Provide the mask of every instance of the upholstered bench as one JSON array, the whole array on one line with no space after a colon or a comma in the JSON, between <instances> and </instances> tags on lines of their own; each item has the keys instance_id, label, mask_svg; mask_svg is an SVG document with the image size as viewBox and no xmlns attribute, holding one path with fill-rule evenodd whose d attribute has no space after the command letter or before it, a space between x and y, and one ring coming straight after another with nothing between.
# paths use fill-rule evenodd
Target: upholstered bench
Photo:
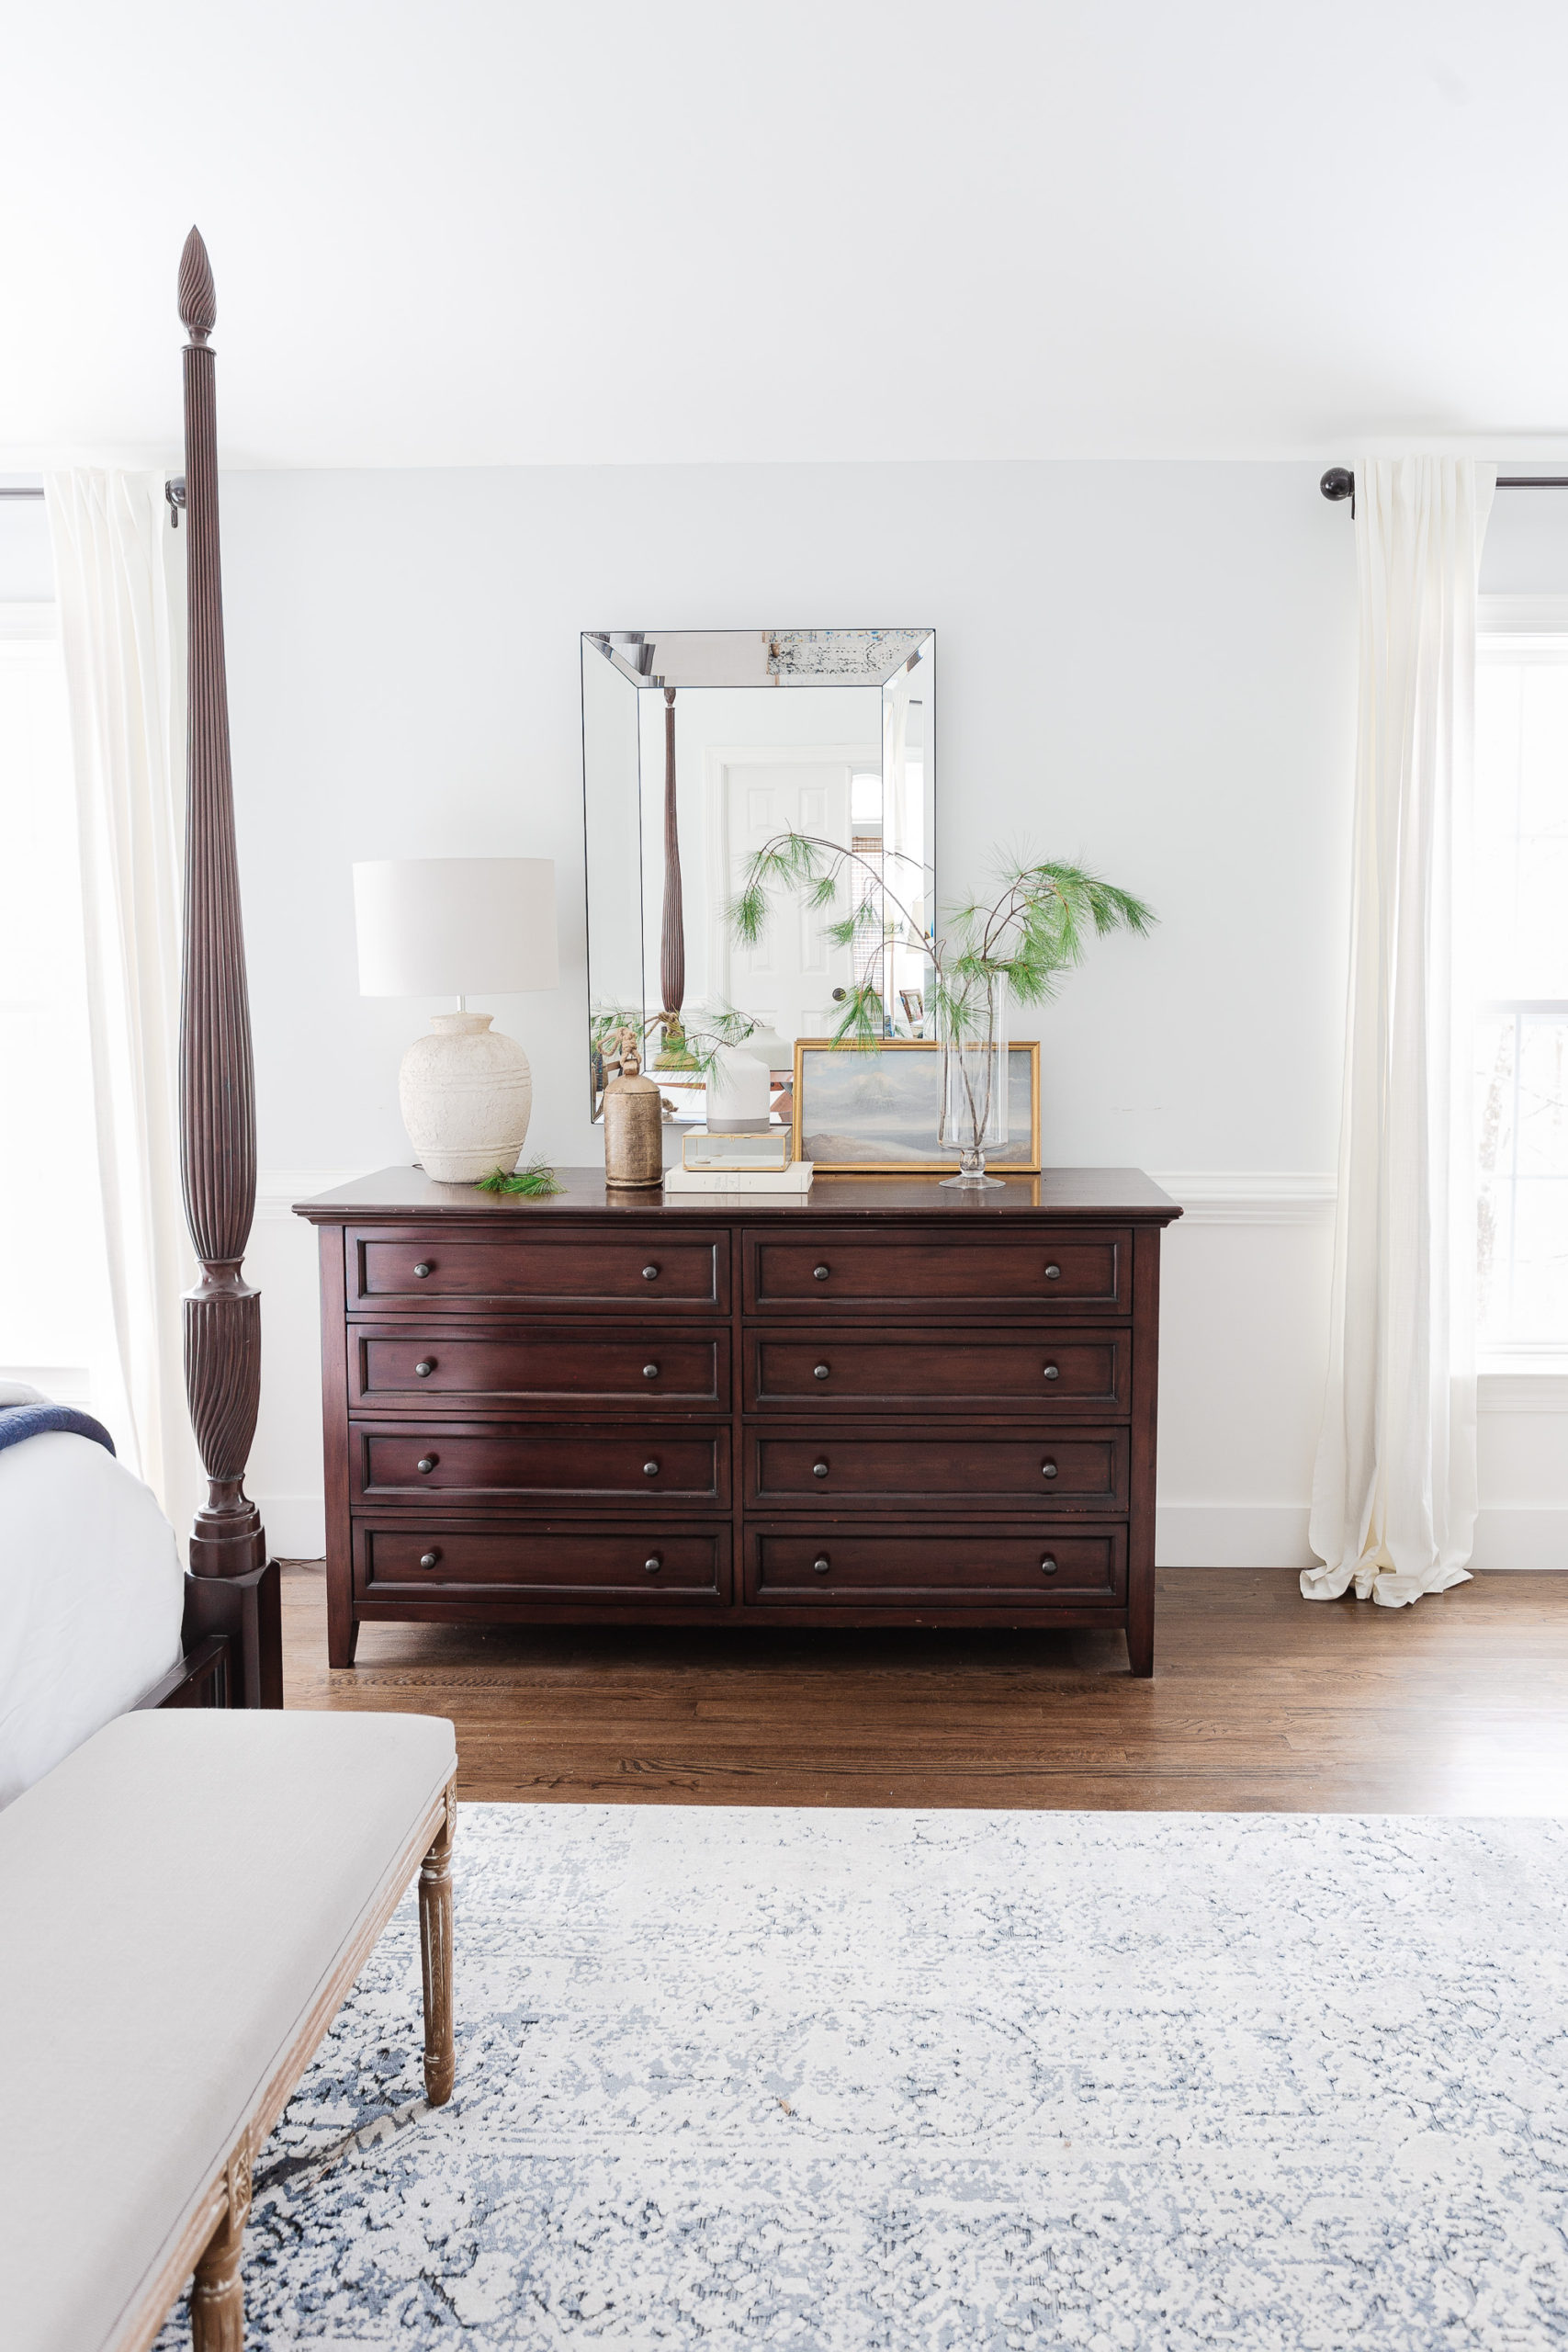
<instances>
[{"instance_id":1,"label":"upholstered bench","mask_svg":"<svg viewBox=\"0 0 1568 2352\"><path fill-rule=\"evenodd\" d=\"M415 1871L420 1871L426 2091L433 2105L449 2098L453 2080L450 1865L456 1758L452 1724L422 1716L197 1710L129 1714L99 1732L0 1815L0 2338L8 2352L129 2352L152 2344L194 2267L193 2331L198 2352L240 2352L244 2338L240 2260L254 2159Z\"/></svg>"}]
</instances>

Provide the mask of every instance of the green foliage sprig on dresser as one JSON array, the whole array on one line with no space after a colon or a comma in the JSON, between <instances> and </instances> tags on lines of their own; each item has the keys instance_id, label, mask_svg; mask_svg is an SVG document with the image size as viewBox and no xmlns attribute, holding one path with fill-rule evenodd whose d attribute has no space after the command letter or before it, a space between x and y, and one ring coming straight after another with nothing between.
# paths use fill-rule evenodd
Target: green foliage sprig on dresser
<instances>
[{"instance_id":1,"label":"green foliage sprig on dresser","mask_svg":"<svg viewBox=\"0 0 1568 2352\"><path fill-rule=\"evenodd\" d=\"M929 870L893 853L877 862L822 837L787 830L773 836L752 854L728 915L739 944L760 944L772 917L775 895L791 891L808 908L823 910L841 907L847 891L853 902L823 926L831 944L851 949L862 942L863 963L849 991L833 1042L873 1047L885 1035L886 1008L870 973L890 942L922 946L933 972L933 1005L939 1035L962 1038L983 1031L996 987L1003 982L1020 1005L1039 1005L1054 997L1062 974L1080 964L1090 940L1120 930L1145 937L1158 918L1137 896L1081 866L1059 861L1010 858L998 861L1000 890L989 904L975 897L950 909L942 933L924 929L887 876L886 866L904 863L919 876Z\"/></svg>"}]
</instances>

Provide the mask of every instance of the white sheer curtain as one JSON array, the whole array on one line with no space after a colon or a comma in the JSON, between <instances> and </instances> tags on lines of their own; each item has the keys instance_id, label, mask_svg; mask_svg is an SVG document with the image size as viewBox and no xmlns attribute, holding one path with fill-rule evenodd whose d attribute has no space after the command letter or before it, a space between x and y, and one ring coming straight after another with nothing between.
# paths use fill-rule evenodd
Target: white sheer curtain
<instances>
[{"instance_id":1,"label":"white sheer curtain","mask_svg":"<svg viewBox=\"0 0 1568 2352\"><path fill-rule=\"evenodd\" d=\"M120 1393L116 1432L184 1539L201 1489L183 1385L181 1297L196 1271L183 1218L178 1152L177 1072L184 831L185 705L183 539L169 530L161 476L83 469L45 478L72 727L98 1170Z\"/></svg>"},{"instance_id":2,"label":"white sheer curtain","mask_svg":"<svg viewBox=\"0 0 1568 2352\"><path fill-rule=\"evenodd\" d=\"M1474 1320L1475 1208L1469 1112L1471 1080L1466 896L1470 876L1476 578L1496 470L1469 460L1414 458L1357 465L1359 678L1349 988L1327 1392L1314 1473L1310 1544L1324 1565L1301 1577L1307 1598L1334 1599L1353 1583L1358 1596L1397 1607L1466 1578L1476 1510Z\"/></svg>"}]
</instances>

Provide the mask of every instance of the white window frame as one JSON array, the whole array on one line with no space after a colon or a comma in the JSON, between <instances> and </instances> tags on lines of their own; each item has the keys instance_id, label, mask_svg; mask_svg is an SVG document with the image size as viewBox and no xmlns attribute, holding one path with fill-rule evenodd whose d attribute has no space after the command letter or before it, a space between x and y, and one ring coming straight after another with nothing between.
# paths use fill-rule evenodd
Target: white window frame
<instances>
[{"instance_id":1,"label":"white window frame","mask_svg":"<svg viewBox=\"0 0 1568 2352\"><path fill-rule=\"evenodd\" d=\"M1483 1411L1553 1410L1568 1413L1568 1341L1515 1340L1482 1346L1478 1358ZM1483 594L1477 598L1477 666L1493 660L1568 662L1568 595ZM1485 1009L1520 1012L1568 1010L1568 999L1560 1005L1533 1000Z\"/></svg>"}]
</instances>

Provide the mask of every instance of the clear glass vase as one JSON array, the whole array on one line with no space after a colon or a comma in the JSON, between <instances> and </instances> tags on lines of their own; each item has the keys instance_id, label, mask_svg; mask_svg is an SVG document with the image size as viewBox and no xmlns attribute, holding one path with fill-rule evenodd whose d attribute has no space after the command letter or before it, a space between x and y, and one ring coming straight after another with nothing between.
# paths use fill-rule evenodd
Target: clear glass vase
<instances>
[{"instance_id":1,"label":"clear glass vase","mask_svg":"<svg viewBox=\"0 0 1568 2352\"><path fill-rule=\"evenodd\" d=\"M939 1142L942 1148L960 1153L959 1171L942 1182L948 1187L973 1190L998 1188L1002 1181L986 1174L985 1151L1008 1140L1008 988L1004 978L979 978L942 992L939 1023L942 1049L942 1103Z\"/></svg>"}]
</instances>

